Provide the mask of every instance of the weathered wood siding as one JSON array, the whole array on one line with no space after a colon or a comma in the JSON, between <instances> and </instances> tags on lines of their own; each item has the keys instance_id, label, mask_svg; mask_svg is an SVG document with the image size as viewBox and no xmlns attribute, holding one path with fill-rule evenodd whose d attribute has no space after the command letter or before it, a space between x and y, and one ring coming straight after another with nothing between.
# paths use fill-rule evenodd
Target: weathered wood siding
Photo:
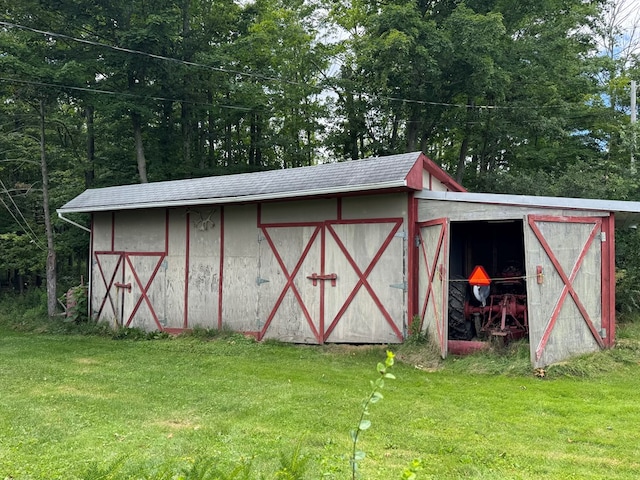
<instances>
[{"instance_id":1,"label":"weathered wood siding","mask_svg":"<svg viewBox=\"0 0 640 480\"><path fill-rule=\"evenodd\" d=\"M215 207L198 207L188 209L189 219L189 241L188 264L189 273L187 281L188 291L187 303L188 307L188 312L183 326L213 328L218 327L218 308L220 280L220 255L221 251L220 238L221 227L220 218L220 209Z\"/></svg>"},{"instance_id":2,"label":"weathered wood siding","mask_svg":"<svg viewBox=\"0 0 640 480\"><path fill-rule=\"evenodd\" d=\"M260 233L257 224L257 204L238 206L224 206L224 265L222 275L222 326L238 331L251 332L257 332L259 328L257 311L259 288L258 284L261 273L259 258Z\"/></svg>"},{"instance_id":3,"label":"weathered wood siding","mask_svg":"<svg viewBox=\"0 0 640 480\"><path fill-rule=\"evenodd\" d=\"M106 256L100 255L101 264L95 252L100 251L111 251L112 225L112 217L111 213L97 213L93 215L92 226L92 256L90 265L91 271L91 315L99 321L115 322L117 314L115 304L111 301L107 295L107 286L111 278L115 271L119 258L114 255Z\"/></svg>"}]
</instances>

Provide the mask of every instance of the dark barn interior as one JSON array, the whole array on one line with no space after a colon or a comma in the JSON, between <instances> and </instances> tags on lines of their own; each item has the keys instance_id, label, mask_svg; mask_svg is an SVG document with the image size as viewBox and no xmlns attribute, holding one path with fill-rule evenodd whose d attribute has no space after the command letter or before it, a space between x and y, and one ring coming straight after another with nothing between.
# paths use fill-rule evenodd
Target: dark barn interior
<instances>
[{"instance_id":1,"label":"dark barn interior","mask_svg":"<svg viewBox=\"0 0 640 480\"><path fill-rule=\"evenodd\" d=\"M451 222L450 257L449 311L448 322L449 340L491 340L497 338L506 341L527 336L526 289L526 280L523 226L523 220L510 220L506 221L487 221ZM474 295L474 287L469 285L468 278L477 265L482 266L491 279L490 288L480 289Z\"/></svg>"}]
</instances>

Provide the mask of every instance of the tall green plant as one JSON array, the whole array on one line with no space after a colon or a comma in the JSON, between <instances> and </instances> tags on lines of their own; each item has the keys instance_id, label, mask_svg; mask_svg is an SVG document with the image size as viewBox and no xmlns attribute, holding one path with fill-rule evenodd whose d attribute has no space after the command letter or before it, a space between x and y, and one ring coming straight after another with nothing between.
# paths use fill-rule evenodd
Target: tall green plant
<instances>
[{"instance_id":1,"label":"tall green plant","mask_svg":"<svg viewBox=\"0 0 640 480\"><path fill-rule=\"evenodd\" d=\"M385 363L379 362L377 365L377 371L379 375L375 381L370 381L371 391L367 398L363 400L360 416L357 427L350 432L352 443L352 450L350 460L352 475L352 480L356 478L359 462L365 458L365 452L358 448L358 444L361 434L371 427L371 421L367 418L369 415L369 406L382 400L383 396L380 391L384 388L385 379L395 379L394 374L387 372L394 364L395 354L387 349Z\"/></svg>"}]
</instances>

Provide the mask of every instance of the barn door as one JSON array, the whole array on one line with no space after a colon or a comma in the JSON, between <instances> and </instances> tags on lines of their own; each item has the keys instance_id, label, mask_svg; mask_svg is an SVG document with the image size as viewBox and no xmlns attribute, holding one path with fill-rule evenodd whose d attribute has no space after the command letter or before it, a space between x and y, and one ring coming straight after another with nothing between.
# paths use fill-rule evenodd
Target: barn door
<instances>
[{"instance_id":1,"label":"barn door","mask_svg":"<svg viewBox=\"0 0 640 480\"><path fill-rule=\"evenodd\" d=\"M445 217L418 224L419 261L418 282L418 306L422 332L426 332L429 336L440 348L441 355L444 359L447 354L447 344L448 336L447 319L448 271L449 221Z\"/></svg>"},{"instance_id":2,"label":"barn door","mask_svg":"<svg viewBox=\"0 0 640 480\"><path fill-rule=\"evenodd\" d=\"M92 291L92 303L98 307L95 313L96 321L102 321L114 322L118 326L123 326L123 299L124 291L120 291L120 285L124 285L124 254L121 252L95 252L94 261L94 269L93 276L97 279L94 283Z\"/></svg>"},{"instance_id":3,"label":"barn door","mask_svg":"<svg viewBox=\"0 0 640 480\"><path fill-rule=\"evenodd\" d=\"M325 274L336 275L335 281L323 283L321 319L324 327L323 341L357 343L396 343L402 341L406 308L405 293L407 288L404 272L406 242L404 233L399 231L403 222L402 218L390 219L372 219L329 222L325 224L323 267Z\"/></svg>"},{"instance_id":4,"label":"barn door","mask_svg":"<svg viewBox=\"0 0 640 480\"><path fill-rule=\"evenodd\" d=\"M324 281L317 278L319 272L323 224L317 223L291 224L262 225L261 230L262 234L259 245L260 258L257 282L259 286L257 311L259 338L273 338L285 341L304 343L321 343L323 338L320 320L320 298L318 294L318 281L324 285ZM317 274L315 284L306 276L312 276L313 271Z\"/></svg>"},{"instance_id":5,"label":"barn door","mask_svg":"<svg viewBox=\"0 0 640 480\"><path fill-rule=\"evenodd\" d=\"M259 338L275 338L286 341L305 343L342 342L374 343L403 341L402 324L405 310L404 257L404 241L397 234L403 219L375 219L370 220L325 222L305 224L262 224L260 248L258 319Z\"/></svg>"},{"instance_id":6,"label":"barn door","mask_svg":"<svg viewBox=\"0 0 640 480\"><path fill-rule=\"evenodd\" d=\"M572 355L594 351L604 347L602 335L602 243L607 241L602 230L602 219L598 217L561 217L529 215L525 227L526 269L528 275L527 295L531 357L535 367L540 367L561 361Z\"/></svg>"},{"instance_id":7,"label":"barn door","mask_svg":"<svg viewBox=\"0 0 640 480\"><path fill-rule=\"evenodd\" d=\"M95 256L99 277L97 299L100 305L97 314L97 320L115 321L116 325L128 327L134 326L148 330L163 330L163 326L160 322L152 301L153 297L164 298L163 294L157 291L160 285L154 284L154 280L162 264L165 255L161 252L146 252L142 253L128 252L96 252Z\"/></svg>"}]
</instances>

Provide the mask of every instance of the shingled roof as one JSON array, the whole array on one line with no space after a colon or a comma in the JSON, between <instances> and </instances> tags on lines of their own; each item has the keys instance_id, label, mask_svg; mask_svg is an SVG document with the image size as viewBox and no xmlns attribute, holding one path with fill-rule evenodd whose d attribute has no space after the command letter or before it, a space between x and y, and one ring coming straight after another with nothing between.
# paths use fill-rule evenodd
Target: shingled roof
<instances>
[{"instance_id":1,"label":"shingled roof","mask_svg":"<svg viewBox=\"0 0 640 480\"><path fill-rule=\"evenodd\" d=\"M421 152L409 153L337 163L322 164L314 166L249 173L180 180L118 186L87 190L58 209L58 213L92 212L114 210L255 201L303 197L361 191L409 188L407 184L407 176L421 157L430 162ZM440 169L439 176L447 176Z\"/></svg>"}]
</instances>

